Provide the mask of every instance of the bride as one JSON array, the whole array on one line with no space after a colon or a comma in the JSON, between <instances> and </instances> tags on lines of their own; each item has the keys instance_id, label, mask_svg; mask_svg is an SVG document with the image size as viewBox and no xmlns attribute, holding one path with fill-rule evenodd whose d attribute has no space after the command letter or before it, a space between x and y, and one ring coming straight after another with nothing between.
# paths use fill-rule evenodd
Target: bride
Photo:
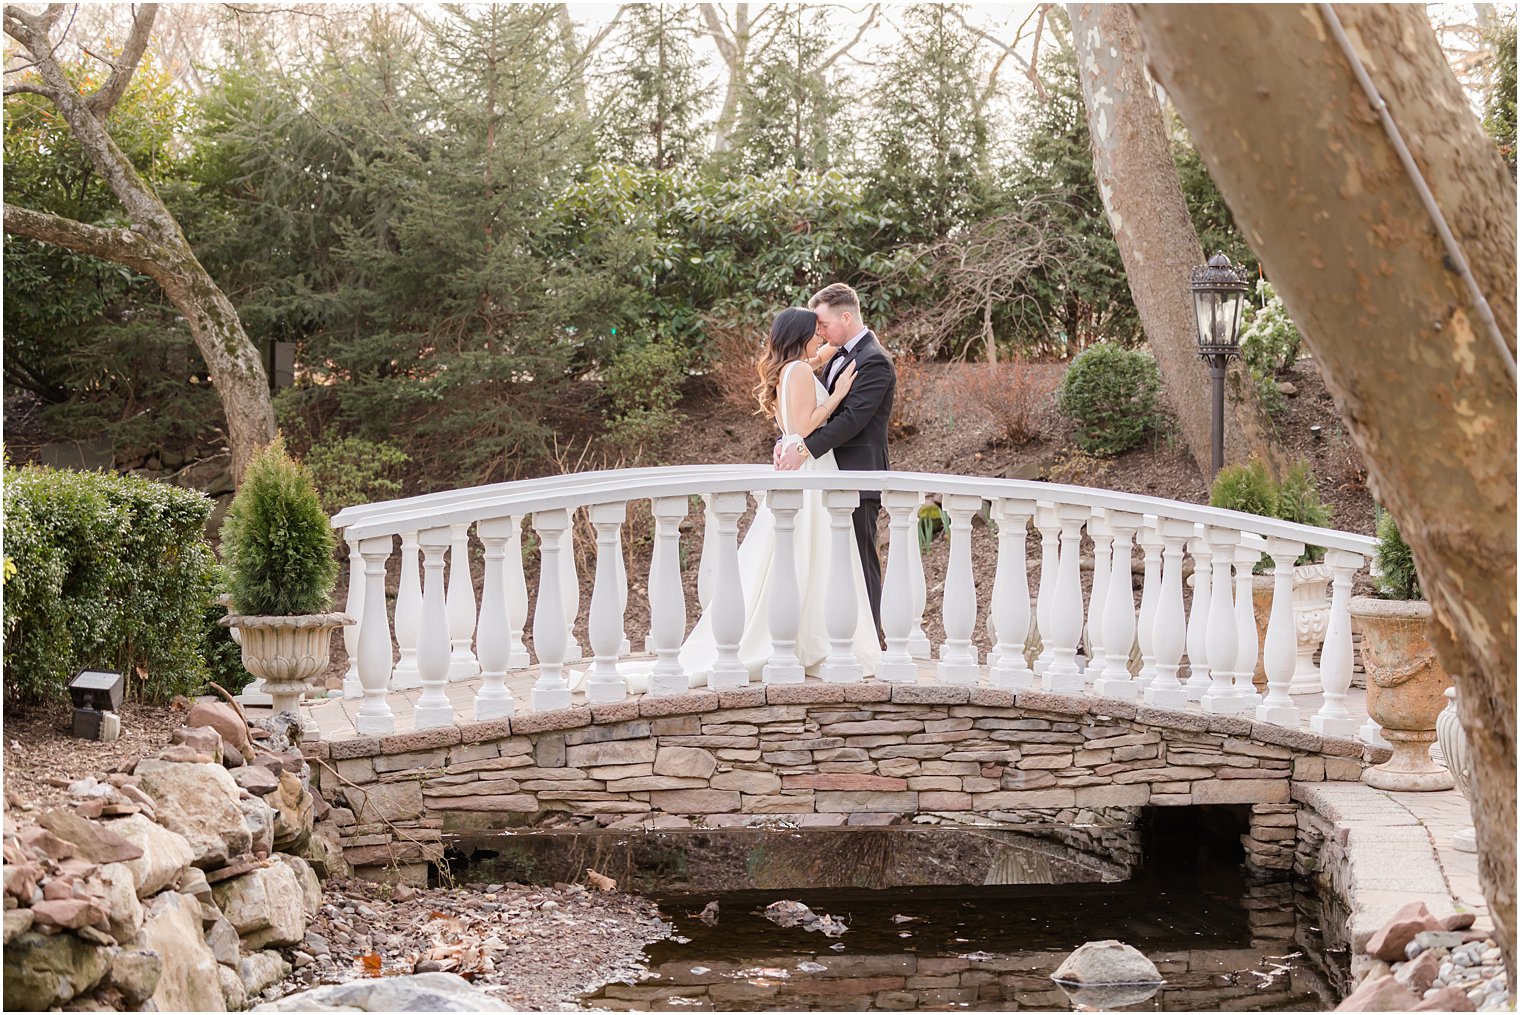
<instances>
[{"instance_id":1,"label":"bride","mask_svg":"<svg viewBox=\"0 0 1520 1015\"><path fill-rule=\"evenodd\" d=\"M756 393L762 412L772 417L786 438L805 437L828 420L851 388L856 371L853 362L843 369L831 395L814 373L830 358L835 349L817 334L817 316L809 309L787 308L773 320L766 351L757 364L760 379ZM815 675L830 648L824 620L829 561L829 519L821 491L807 491L795 521L794 552L800 613L796 647L798 659L809 675ZM753 681L759 680L772 651L768 620L775 541L773 516L762 501L738 550L745 625L737 654ZM853 540L850 545L857 614L853 654L867 674L875 674L881 654L858 550ZM709 610L705 610L682 647L679 659L693 686L705 686L718 653ZM647 691L650 666L623 666L631 693ZM806 461L802 468L808 471L838 471L833 451ZM735 589L717 589L713 596L734 595Z\"/></svg>"}]
</instances>

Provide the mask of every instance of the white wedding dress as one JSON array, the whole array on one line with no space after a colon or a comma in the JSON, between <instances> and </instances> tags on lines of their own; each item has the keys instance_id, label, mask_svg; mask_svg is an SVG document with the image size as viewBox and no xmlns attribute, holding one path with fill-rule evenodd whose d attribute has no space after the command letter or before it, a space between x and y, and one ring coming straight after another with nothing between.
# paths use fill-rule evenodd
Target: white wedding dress
<instances>
[{"instance_id":1,"label":"white wedding dress","mask_svg":"<svg viewBox=\"0 0 1520 1015\"><path fill-rule=\"evenodd\" d=\"M795 521L794 555L799 594L799 627L796 645L797 657L809 675L815 676L830 647L824 619L831 552L829 517L820 491L807 491ZM762 500L738 550L741 589L715 588L714 597L742 593L744 601L744 628L738 651L740 662L748 670L751 681L758 681L772 653L769 616L775 546L774 517ZM849 539L857 615L852 653L868 675L877 672L881 652L866 590L858 547L852 529ZM693 687L705 686L718 654L709 610L705 610L681 648L679 660ZM632 693L647 692L652 663L636 663L620 666ZM787 374L794 369L809 369L799 360L785 366L779 382L782 431L795 434L794 421L784 401ZM820 457L806 459L801 468L807 471L839 471L832 451ZM822 405L828 397L824 385L814 377L815 402L810 410ZM576 676L576 687L585 678Z\"/></svg>"}]
</instances>

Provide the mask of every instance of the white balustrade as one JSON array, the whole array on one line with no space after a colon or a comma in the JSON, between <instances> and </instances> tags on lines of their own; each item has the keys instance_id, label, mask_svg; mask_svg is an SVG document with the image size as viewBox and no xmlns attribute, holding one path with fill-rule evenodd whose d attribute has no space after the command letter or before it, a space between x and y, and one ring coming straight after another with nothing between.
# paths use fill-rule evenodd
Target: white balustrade
<instances>
[{"instance_id":1,"label":"white balustrade","mask_svg":"<svg viewBox=\"0 0 1520 1015\"><path fill-rule=\"evenodd\" d=\"M421 613L416 659L422 690L415 707L415 727L419 729L453 724L454 710L445 692L451 667L450 628L447 614L444 573L446 549L450 552L455 570L462 558L457 555L457 533L451 534L450 528L431 528L418 533L418 542L422 548L424 577ZM471 591L472 619L474 612L472 587Z\"/></svg>"},{"instance_id":2,"label":"white balustrade","mask_svg":"<svg viewBox=\"0 0 1520 1015\"><path fill-rule=\"evenodd\" d=\"M467 680L479 675L480 667L472 649L472 641L476 625L477 613L474 585L469 562L469 522L450 526L451 538L449 552L449 577L446 600L447 627L452 647L448 673L449 680Z\"/></svg>"},{"instance_id":3,"label":"white balustrade","mask_svg":"<svg viewBox=\"0 0 1520 1015\"><path fill-rule=\"evenodd\" d=\"M623 540L623 528L620 524L617 529L614 549L615 579L619 595L618 612L626 621L629 589ZM623 657L630 655L632 650L631 642L624 629L620 637L617 655ZM622 522L627 522L629 506L628 502L624 502Z\"/></svg>"},{"instance_id":4,"label":"white balustrade","mask_svg":"<svg viewBox=\"0 0 1520 1015\"><path fill-rule=\"evenodd\" d=\"M1188 702L1187 690L1177 677L1185 644L1185 629L1181 575L1185 542L1195 529L1192 523L1171 519L1158 519L1155 530L1162 543L1162 572L1152 622L1151 644L1156 672L1155 680L1143 690L1146 703L1161 708L1184 709Z\"/></svg>"},{"instance_id":5,"label":"white balustrade","mask_svg":"<svg viewBox=\"0 0 1520 1015\"><path fill-rule=\"evenodd\" d=\"M994 505L994 516L998 529L998 548L997 567L989 615L995 615L999 640L996 660L989 658L989 682L996 687L1027 689L1037 686L1036 676L1026 662L1024 640L1028 632L1031 609L1025 553L1028 526L1036 506L1034 500L1000 499Z\"/></svg>"},{"instance_id":6,"label":"white balustrade","mask_svg":"<svg viewBox=\"0 0 1520 1015\"><path fill-rule=\"evenodd\" d=\"M748 495L743 492L726 492L713 495L711 512L716 518L716 565L713 571L713 588L708 608L713 618L712 628L718 654L709 676L709 687L714 690L734 689L745 686L749 679L748 671L739 659L738 650L745 624L745 601L740 579L738 556L738 524L748 505Z\"/></svg>"},{"instance_id":7,"label":"white balustrade","mask_svg":"<svg viewBox=\"0 0 1520 1015\"><path fill-rule=\"evenodd\" d=\"M1049 691L1072 693L1081 692L1086 678L1076 662L1075 655L1083 624L1083 607L1080 576L1080 553L1082 529L1092 510L1084 506L1063 504L1056 507L1055 515L1060 531L1060 553L1053 593L1054 599L1050 613L1050 642L1054 643L1051 661L1042 677L1042 686Z\"/></svg>"},{"instance_id":8,"label":"white balustrade","mask_svg":"<svg viewBox=\"0 0 1520 1015\"><path fill-rule=\"evenodd\" d=\"M358 666L363 698L355 717L355 730L365 735L388 734L395 729L394 715L386 700L392 673L391 632L385 597L385 567L393 545L392 536L386 535L360 540L359 549L363 560L364 606L358 650Z\"/></svg>"},{"instance_id":9,"label":"white balustrade","mask_svg":"<svg viewBox=\"0 0 1520 1015\"><path fill-rule=\"evenodd\" d=\"M1105 665L1101 675L1094 674L1093 688L1095 694L1131 701L1137 700L1138 686L1132 679L1128 667L1129 653L1135 637L1135 614L1132 565L1132 541L1143 520L1139 513L1107 510L1103 514L1107 529L1111 534L1111 564L1102 615Z\"/></svg>"},{"instance_id":10,"label":"white balustrade","mask_svg":"<svg viewBox=\"0 0 1520 1015\"><path fill-rule=\"evenodd\" d=\"M1236 548L1235 591L1234 603L1237 634L1237 652L1234 676L1235 693L1247 709L1254 709L1262 697L1254 688L1254 675L1259 654L1257 623L1255 619L1252 574L1253 568L1260 558L1260 550L1253 546L1247 547L1244 543Z\"/></svg>"},{"instance_id":11,"label":"white balustrade","mask_svg":"<svg viewBox=\"0 0 1520 1015\"><path fill-rule=\"evenodd\" d=\"M348 539L349 555L348 585L345 612L361 622L364 615L364 593L365 587L363 558L360 553L357 540ZM358 654L360 623L344 625L342 631L348 662L343 682L343 698L348 699L361 698L363 693L358 668ZM245 701L240 694L237 699L245 704L267 704L268 702Z\"/></svg>"},{"instance_id":12,"label":"white balustrade","mask_svg":"<svg viewBox=\"0 0 1520 1015\"><path fill-rule=\"evenodd\" d=\"M911 546L912 552L906 556L911 584L911 631L908 637L907 649L912 658L926 661L932 659L933 654L932 647L923 626L923 620L927 606L927 586L923 568L922 553L918 545L917 531L918 511L926 501L923 494L915 493L916 506L909 526L905 551Z\"/></svg>"},{"instance_id":13,"label":"white balustrade","mask_svg":"<svg viewBox=\"0 0 1520 1015\"><path fill-rule=\"evenodd\" d=\"M1142 663L1135 681L1142 692L1149 687L1156 677L1156 660L1153 641L1157 600L1160 593L1161 573L1161 561L1163 542L1156 528L1157 520L1148 516L1140 529L1137 539L1143 551L1143 585L1136 632Z\"/></svg>"},{"instance_id":14,"label":"white balustrade","mask_svg":"<svg viewBox=\"0 0 1520 1015\"><path fill-rule=\"evenodd\" d=\"M1296 637L1292 606L1292 591L1294 562L1304 551L1304 543L1274 537L1268 540L1268 552L1273 562L1273 593L1271 610L1262 656L1263 665L1267 678L1267 695L1256 709L1255 718L1259 721L1296 728L1300 722L1301 712L1293 703L1290 692L1296 661Z\"/></svg>"},{"instance_id":15,"label":"white balustrade","mask_svg":"<svg viewBox=\"0 0 1520 1015\"><path fill-rule=\"evenodd\" d=\"M882 606L881 611L886 650L876 677L888 682L916 682L918 675L918 666L911 649L914 621L913 613L915 596L912 566L919 553L916 531L916 520L920 497L912 492L884 491L883 504L889 515L889 538L887 562L883 577ZM921 559L918 574L922 581Z\"/></svg>"},{"instance_id":16,"label":"white balustrade","mask_svg":"<svg viewBox=\"0 0 1520 1015\"><path fill-rule=\"evenodd\" d=\"M512 652L513 634L508 605L509 559L514 535L518 534L518 519L507 517L483 520L477 523L477 532L484 546L484 576L476 638L478 658L482 669L482 682L474 700L474 717L477 721L508 716L515 710L515 700L505 682L508 669L512 668ZM518 575L522 571L518 557Z\"/></svg>"},{"instance_id":17,"label":"white balustrade","mask_svg":"<svg viewBox=\"0 0 1520 1015\"><path fill-rule=\"evenodd\" d=\"M584 658L584 652L575 633L575 628L580 608L580 586L574 547L575 511L569 511L569 523L560 535L561 552L559 556L559 564L561 571L560 584L563 614L566 625L566 661Z\"/></svg>"},{"instance_id":18,"label":"white balustrade","mask_svg":"<svg viewBox=\"0 0 1520 1015\"><path fill-rule=\"evenodd\" d=\"M947 638L941 646L936 671L939 680L948 684L976 684L981 676L977 651L972 642L977 610L977 599L971 564L972 518L981 510L982 498L970 495L946 495L941 502L948 521L950 552L942 604L942 619Z\"/></svg>"},{"instance_id":19,"label":"white balustrade","mask_svg":"<svg viewBox=\"0 0 1520 1015\"><path fill-rule=\"evenodd\" d=\"M856 542L853 529L853 513L861 501L858 491L831 491L824 491L823 500L829 519L829 553L827 587L824 621L830 647L820 672L822 679L831 683L854 683L863 679L865 669L853 652L860 610L855 579Z\"/></svg>"},{"instance_id":20,"label":"white balustrade","mask_svg":"<svg viewBox=\"0 0 1520 1015\"><path fill-rule=\"evenodd\" d=\"M531 665L531 659L524 641L528 610L528 595L523 566L523 551L521 525L521 518L515 515L504 519L509 533L504 552L506 605L509 630L509 656L507 665L509 669L525 668Z\"/></svg>"},{"instance_id":21,"label":"white balustrade","mask_svg":"<svg viewBox=\"0 0 1520 1015\"><path fill-rule=\"evenodd\" d=\"M805 495L801 490L771 490L766 496L766 504L774 519L775 553L771 570L767 621L772 645L772 652L763 669L763 681L768 684L802 683L806 674L797 654L797 639L800 628L800 606L802 599L797 577L795 531L796 516L803 506Z\"/></svg>"},{"instance_id":22,"label":"white balustrade","mask_svg":"<svg viewBox=\"0 0 1520 1015\"><path fill-rule=\"evenodd\" d=\"M1087 532L1094 545L1094 566L1092 587L1089 598L1086 627L1088 656L1087 671L1093 680L1101 678L1106 667L1103 613L1112 566L1114 533L1109 527L1105 512L1095 511L1087 524Z\"/></svg>"},{"instance_id":23,"label":"white balustrade","mask_svg":"<svg viewBox=\"0 0 1520 1015\"><path fill-rule=\"evenodd\" d=\"M564 551L563 534L570 524L570 514L564 507L535 512L531 519L540 544L540 576L536 607L533 619L534 650L538 658L539 675L529 697L534 711L543 711L569 707L572 696L564 673L568 644L568 626L565 614L565 598L560 587L563 574L560 558Z\"/></svg>"},{"instance_id":24,"label":"white balustrade","mask_svg":"<svg viewBox=\"0 0 1520 1015\"><path fill-rule=\"evenodd\" d=\"M1041 650L1033 664L1034 672L1042 677L1049 667L1054 656L1054 645L1050 637L1051 615L1058 566L1057 562L1060 530L1054 507L1048 504L1039 503L1034 514L1034 524L1040 536L1041 554L1040 576L1035 607L1036 629L1041 641Z\"/></svg>"},{"instance_id":25,"label":"white balustrade","mask_svg":"<svg viewBox=\"0 0 1520 1015\"><path fill-rule=\"evenodd\" d=\"M1231 570L1240 539L1239 531L1209 525L1205 530L1212 554L1212 582L1205 640L1211 683L1199 700L1202 711L1220 714L1235 714L1249 707L1237 697L1233 681L1238 652L1238 641L1232 592L1233 581Z\"/></svg>"},{"instance_id":26,"label":"white balustrade","mask_svg":"<svg viewBox=\"0 0 1520 1015\"><path fill-rule=\"evenodd\" d=\"M626 502L594 505L590 510L590 519L596 534L596 565L588 628L588 638L593 654L592 664L587 674L585 689L587 700L593 704L625 700L627 693L626 681L618 666L618 660L624 640L624 614L625 590L620 587L618 561L621 528L627 513Z\"/></svg>"},{"instance_id":27,"label":"white balustrade","mask_svg":"<svg viewBox=\"0 0 1520 1015\"><path fill-rule=\"evenodd\" d=\"M1207 620L1210 610L1212 579L1211 569L1212 551L1207 539L1200 534L1189 540L1189 550L1194 562L1193 585L1186 638L1187 657L1190 672L1185 686L1189 701L1198 702L1211 685L1206 642ZM1202 531L1203 527L1195 524L1194 531Z\"/></svg>"},{"instance_id":28,"label":"white balustrade","mask_svg":"<svg viewBox=\"0 0 1520 1015\"><path fill-rule=\"evenodd\" d=\"M422 605L422 584L419 569L420 546L417 531L400 533L401 553L400 577L394 611L394 632L399 657L392 673L391 686L394 691L420 687L421 681L417 658L417 649L421 623Z\"/></svg>"},{"instance_id":29,"label":"white balustrade","mask_svg":"<svg viewBox=\"0 0 1520 1015\"><path fill-rule=\"evenodd\" d=\"M702 495L704 507L704 524L701 554L698 564L698 579L697 586L699 607L703 610L707 609L712 599L717 559L718 522L714 509L714 500L712 495Z\"/></svg>"},{"instance_id":30,"label":"white balustrade","mask_svg":"<svg viewBox=\"0 0 1520 1015\"><path fill-rule=\"evenodd\" d=\"M1324 689L1324 698L1320 709L1310 720L1311 730L1322 735L1352 737L1357 729L1357 720L1350 715L1345 703L1347 691L1350 686L1353 666L1351 619L1349 609L1353 573L1362 566L1363 556L1354 552L1332 548L1327 550L1325 562L1332 570L1330 614L1320 664L1321 679Z\"/></svg>"},{"instance_id":31,"label":"white balustrade","mask_svg":"<svg viewBox=\"0 0 1520 1015\"><path fill-rule=\"evenodd\" d=\"M655 695L672 695L685 693L689 688L688 676L683 669L679 656L686 623L685 595L681 580L679 561L679 525L690 509L686 495L654 498L651 503L655 526L654 545L648 582L650 609L651 647L657 658L650 679L650 694Z\"/></svg>"}]
</instances>

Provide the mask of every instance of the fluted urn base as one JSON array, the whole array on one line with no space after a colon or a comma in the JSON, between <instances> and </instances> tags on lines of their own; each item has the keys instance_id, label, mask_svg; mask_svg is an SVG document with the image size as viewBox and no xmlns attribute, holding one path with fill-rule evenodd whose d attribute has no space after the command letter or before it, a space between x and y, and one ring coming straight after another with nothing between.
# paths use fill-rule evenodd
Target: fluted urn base
<instances>
[{"instance_id":1,"label":"fluted urn base","mask_svg":"<svg viewBox=\"0 0 1520 1015\"><path fill-rule=\"evenodd\" d=\"M1450 772L1431 758L1430 747L1436 738L1434 729L1427 731L1405 731L1384 728L1384 734L1392 746L1393 754L1388 761L1368 769L1363 773L1363 782L1375 788L1390 791L1439 791L1453 788L1454 780Z\"/></svg>"},{"instance_id":2,"label":"fluted urn base","mask_svg":"<svg viewBox=\"0 0 1520 1015\"><path fill-rule=\"evenodd\" d=\"M357 621L347 613L331 612L319 614L288 616L229 615L219 622L239 630L243 664L248 672L262 679L264 692L271 696L274 713L286 711L296 713L302 696L308 688L307 680L323 671L330 661L331 633ZM307 735L316 732L310 723L302 723Z\"/></svg>"}]
</instances>

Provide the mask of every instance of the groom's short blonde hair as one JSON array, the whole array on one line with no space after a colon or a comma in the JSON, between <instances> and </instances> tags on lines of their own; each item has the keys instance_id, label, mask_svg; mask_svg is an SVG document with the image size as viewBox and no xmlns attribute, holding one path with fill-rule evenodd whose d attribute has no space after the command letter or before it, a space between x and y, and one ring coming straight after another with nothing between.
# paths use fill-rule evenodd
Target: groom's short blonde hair
<instances>
[{"instance_id":1,"label":"groom's short blonde hair","mask_svg":"<svg viewBox=\"0 0 1520 1015\"><path fill-rule=\"evenodd\" d=\"M860 302L856 290L844 283L833 283L816 292L809 300L808 305L809 309L815 309L824 304L840 311L850 310L858 321L860 317Z\"/></svg>"}]
</instances>

